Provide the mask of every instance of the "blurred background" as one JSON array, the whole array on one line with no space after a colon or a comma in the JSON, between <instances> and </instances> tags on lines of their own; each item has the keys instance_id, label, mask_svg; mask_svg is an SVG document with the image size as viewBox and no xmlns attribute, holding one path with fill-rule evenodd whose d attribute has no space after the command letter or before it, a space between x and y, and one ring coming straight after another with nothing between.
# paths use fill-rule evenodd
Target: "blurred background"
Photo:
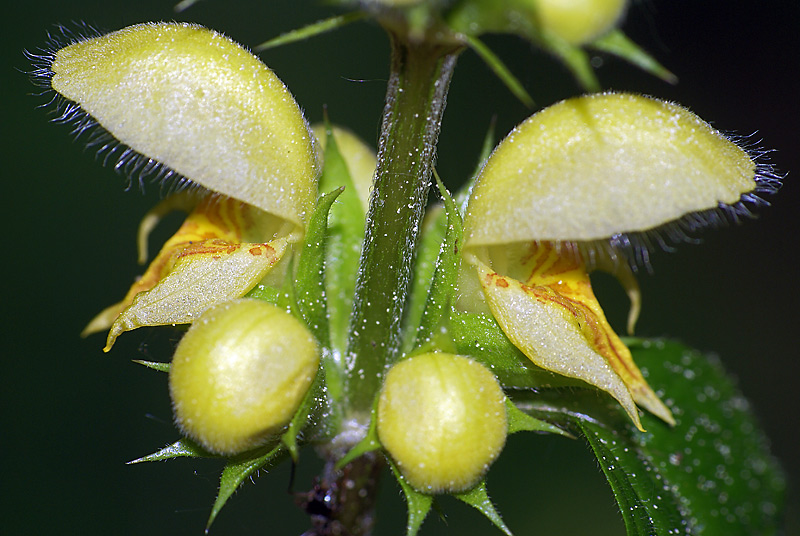
<instances>
[{"instance_id":1,"label":"blurred background","mask_svg":"<svg viewBox=\"0 0 800 536\"><path fill-rule=\"evenodd\" d=\"M135 234L140 216L161 197L158 184L125 191L126 181L71 138L65 126L50 124L46 100L29 81L23 50L37 51L55 25L85 22L106 32L144 21L175 20L196 22L221 31L250 48L269 38L332 13L322 2L207 0L178 15L169 0L41 2L7 5L0 37L0 153L4 227L9 238L2 287L2 488L0 531L4 534L201 534L217 488L219 461L185 460L130 466L124 464L175 440L165 376L131 363L131 359L167 360L179 333L170 329L142 330L123 336L109 356L102 353L103 335L79 339L81 328L102 308L120 299L141 268L136 265ZM789 173L782 191L756 220L702 234L703 245L683 245L674 253L656 252L653 262L654 274L640 276L645 301L637 335L674 337L701 350L718 353L752 404L793 484L788 504L787 534L799 534L797 433L800 426L798 324L800 227L796 216L800 199L800 78L800 5L796 2L753 2L654 0L633 2L623 29L680 77L680 83L672 87L612 58L598 58L598 74L604 87L645 93L680 102L722 130L748 136L762 148L775 150L768 156L780 173ZM529 435L511 438L489 481L489 489L510 527L518 534L622 534L624 530L611 493L594 459L581 442ZM364 22L337 32L260 55L290 88L312 122L319 121L326 104L333 122L348 125L366 140L376 140L388 67L387 40L378 27ZM529 115L470 51L463 54L453 80L439 148L438 171L453 188L470 174L491 116L497 116L498 137ZM299 534L309 527L304 513L290 504L288 465L245 485L219 516L212 534ZM486 38L542 107L581 91L556 61L513 37ZM447 525L431 516L422 534L493 534L490 524L456 501L444 500ZM387 477L383 489L376 535L401 534L406 512L398 487ZM604 286L600 293L612 303L611 322L622 327L625 313L622 290ZM307 490L317 463L311 450L302 459L294 490ZM178 225L179 219L165 223L154 238L156 245Z\"/></svg>"}]
</instances>

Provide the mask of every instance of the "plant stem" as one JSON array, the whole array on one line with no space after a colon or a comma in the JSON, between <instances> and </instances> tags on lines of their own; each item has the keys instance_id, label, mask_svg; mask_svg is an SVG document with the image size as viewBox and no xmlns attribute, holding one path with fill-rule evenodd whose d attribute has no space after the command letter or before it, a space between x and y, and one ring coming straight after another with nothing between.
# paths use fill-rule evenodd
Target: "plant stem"
<instances>
[{"instance_id":1,"label":"plant stem","mask_svg":"<svg viewBox=\"0 0 800 536\"><path fill-rule=\"evenodd\" d=\"M410 284L413 261L428 192L436 145L446 101L447 91L460 47L453 44L409 39L407 34L390 32L392 49L391 72L388 85L378 150L378 163L367 217L366 234L356 281L356 290L346 362L347 371L346 402L350 418L366 423L386 369L399 356L401 323Z\"/></svg>"}]
</instances>

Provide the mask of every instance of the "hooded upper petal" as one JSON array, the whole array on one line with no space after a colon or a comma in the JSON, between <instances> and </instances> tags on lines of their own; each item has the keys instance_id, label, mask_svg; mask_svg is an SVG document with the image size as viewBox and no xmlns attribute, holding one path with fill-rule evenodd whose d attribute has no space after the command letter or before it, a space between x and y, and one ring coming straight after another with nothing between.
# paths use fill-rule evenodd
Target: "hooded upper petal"
<instances>
[{"instance_id":1,"label":"hooded upper petal","mask_svg":"<svg viewBox=\"0 0 800 536\"><path fill-rule=\"evenodd\" d=\"M608 262L623 233L649 231L690 213L717 209L721 205L736 205L761 187L755 164L748 154L686 109L670 103L628 94L602 94L567 100L539 112L514 129L487 161L472 192L465 220L465 256L477 275L486 303L507 336L534 363L546 369L586 381L616 397L638 427L637 403L669 423L675 422L669 410L647 384L628 351L611 328L592 291L580 243L608 241L605 248L585 250L598 256L591 264L620 274L638 310L638 290L624 261Z\"/></svg>"},{"instance_id":2,"label":"hooded upper petal","mask_svg":"<svg viewBox=\"0 0 800 536\"><path fill-rule=\"evenodd\" d=\"M53 90L78 105L115 138L149 160L157 162L210 190L238 199L282 218L302 230L316 199L316 185L319 169L314 139L296 102L277 76L252 54L225 36L197 25L180 23L149 23L129 27L103 36L80 41L56 51L51 65Z\"/></svg>"}]
</instances>

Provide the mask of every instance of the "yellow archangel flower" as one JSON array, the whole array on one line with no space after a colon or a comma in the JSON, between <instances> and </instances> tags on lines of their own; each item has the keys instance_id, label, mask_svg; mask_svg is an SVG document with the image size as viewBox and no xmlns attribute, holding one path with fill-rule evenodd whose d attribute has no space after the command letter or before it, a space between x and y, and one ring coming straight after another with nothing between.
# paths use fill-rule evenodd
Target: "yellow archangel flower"
<instances>
[{"instance_id":1,"label":"yellow archangel flower","mask_svg":"<svg viewBox=\"0 0 800 536\"><path fill-rule=\"evenodd\" d=\"M66 100L63 119L80 118L77 130L83 130L87 115L112 137L111 145L120 152L118 167L159 168L167 176L175 174L212 193L203 198L185 193L165 201L144 219L139 250L146 250L146 234L163 213L176 208L192 208L191 214L175 236L171 238L122 302L105 310L86 327L85 334L111 327L105 351L109 350L120 333L140 326L189 323L210 306L244 295L259 282L304 235L306 222L315 204L320 164L316 142L296 102L277 76L248 51L221 34L192 24L159 23L136 25L104 36L80 40L53 52L44 71L53 89Z\"/></svg>"},{"instance_id":2,"label":"yellow archangel flower","mask_svg":"<svg viewBox=\"0 0 800 536\"><path fill-rule=\"evenodd\" d=\"M629 262L635 267L637 258L647 262L647 253L636 245L683 235L684 231L748 213L744 202L759 202L758 194L774 191L778 183L774 176L761 174L748 154L689 111L674 104L627 94L597 94L561 102L535 114L513 130L488 159L472 192L465 220L465 258L473 270L464 278L463 288L478 286L489 309L506 335L535 365L558 374L581 380L612 395L641 430L636 404L674 425L672 414L646 382L627 349L609 325L591 287L587 271L592 267L610 271L619 277L632 300L631 329L638 313L639 293Z\"/></svg>"}]
</instances>

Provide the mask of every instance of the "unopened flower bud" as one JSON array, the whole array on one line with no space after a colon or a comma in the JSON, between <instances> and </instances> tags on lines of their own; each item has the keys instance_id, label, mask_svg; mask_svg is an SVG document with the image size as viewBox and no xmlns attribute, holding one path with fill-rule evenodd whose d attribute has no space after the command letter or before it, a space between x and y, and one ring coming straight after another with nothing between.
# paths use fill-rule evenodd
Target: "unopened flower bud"
<instances>
[{"instance_id":1,"label":"unopened flower bud","mask_svg":"<svg viewBox=\"0 0 800 536\"><path fill-rule=\"evenodd\" d=\"M613 29L623 15L627 5L627 0L535 0L535 10L541 29L557 36L570 44L579 45L589 42Z\"/></svg>"},{"instance_id":2,"label":"unopened flower bud","mask_svg":"<svg viewBox=\"0 0 800 536\"><path fill-rule=\"evenodd\" d=\"M378 433L381 443L393 458L405 479L415 488L425 493L458 492L468 489L475 485L498 456L504 446L507 433L507 420L504 394L492 373L480 364L466 357L442 353L429 353L410 358L395 365L388 373L380 396L378 410Z\"/></svg>"},{"instance_id":3,"label":"unopened flower bud","mask_svg":"<svg viewBox=\"0 0 800 536\"><path fill-rule=\"evenodd\" d=\"M315 378L319 364L319 348L313 336L301 322L280 308L259 300L242 299L211 307L188 331L177 348L170 370L170 390L177 424L186 435L197 441L210 451L222 454L235 454L256 447L277 432L291 420Z\"/></svg>"}]
</instances>

